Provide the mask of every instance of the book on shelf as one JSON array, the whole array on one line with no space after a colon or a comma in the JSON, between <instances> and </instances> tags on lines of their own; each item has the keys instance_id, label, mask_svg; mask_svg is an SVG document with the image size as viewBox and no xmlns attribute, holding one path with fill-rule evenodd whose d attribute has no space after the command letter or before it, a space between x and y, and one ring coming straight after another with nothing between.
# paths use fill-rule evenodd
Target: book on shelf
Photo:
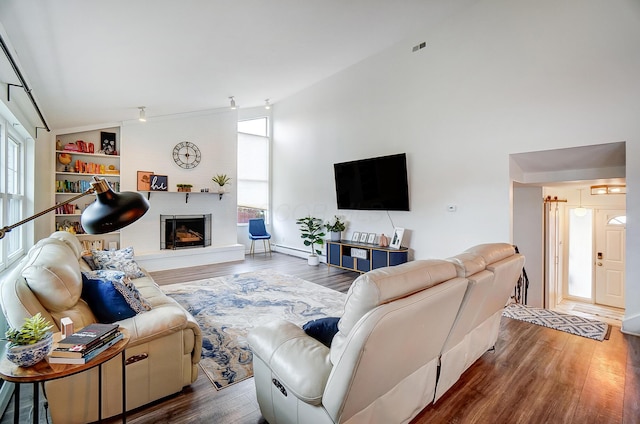
<instances>
[{"instance_id":1,"label":"book on shelf","mask_svg":"<svg viewBox=\"0 0 640 424\"><path fill-rule=\"evenodd\" d=\"M69 348L77 346L83 346L87 349L97 344L101 344L103 340L113 333L114 333L118 330L119 326L118 324L108 324L94 323L87 326L58 342L58 348Z\"/></svg>"},{"instance_id":2,"label":"book on shelf","mask_svg":"<svg viewBox=\"0 0 640 424\"><path fill-rule=\"evenodd\" d=\"M67 357L53 356L51 355L47 356L47 360L49 363L66 364L84 364L90 361L114 345L118 342L124 338L123 334L118 331L110 340L100 345L89 352L85 355L81 357Z\"/></svg>"},{"instance_id":3,"label":"book on shelf","mask_svg":"<svg viewBox=\"0 0 640 424\"><path fill-rule=\"evenodd\" d=\"M56 342L53 347L50 353L50 356L59 357L77 358L81 358L90 354L96 349L100 348L105 344L109 342L121 333L117 331L112 333L111 333L103 339L102 339L100 343L92 345L88 347L84 345L77 345L70 347L60 347Z\"/></svg>"}]
</instances>

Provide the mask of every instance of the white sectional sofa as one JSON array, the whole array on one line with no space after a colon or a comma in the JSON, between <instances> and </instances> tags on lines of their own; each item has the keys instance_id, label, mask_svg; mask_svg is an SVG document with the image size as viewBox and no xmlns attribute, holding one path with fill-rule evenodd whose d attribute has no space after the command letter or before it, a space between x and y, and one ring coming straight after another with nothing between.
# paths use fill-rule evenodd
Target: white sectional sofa
<instances>
[{"instance_id":1,"label":"white sectional sofa","mask_svg":"<svg viewBox=\"0 0 640 424\"><path fill-rule=\"evenodd\" d=\"M248 340L254 354L254 372L257 396L262 414L270 424L371 423L387 424L408 422L425 407L444 394L459 378L462 373L496 343L502 310L506 304L523 268L524 259L510 244L497 243L477 246L449 260L423 260L371 271L357 278L349 289L338 329L329 347L309 336L299 327L287 321L276 321L251 331Z\"/></svg>"},{"instance_id":2,"label":"white sectional sofa","mask_svg":"<svg viewBox=\"0 0 640 424\"><path fill-rule=\"evenodd\" d=\"M126 382L127 408L129 410L178 392L197 379L202 341L200 328L190 313L169 297L162 293L150 276L146 276L132 280L144 299L150 303L152 309L116 323L129 331L130 341L125 351L127 363ZM38 242L16 268L6 275L0 288L0 302L9 326L16 327L22 325L24 319L39 312L60 330L60 318L71 317L76 330L96 321L95 315L81 296L83 282L81 271L91 270L81 257L82 247L76 236L65 232L57 232ZM98 419L98 367L79 374L45 383L45 390L53 422L63 424L94 422ZM103 418L121 413L122 406L121 375L121 360L112 360L103 365L103 397L102 404Z\"/></svg>"}]
</instances>

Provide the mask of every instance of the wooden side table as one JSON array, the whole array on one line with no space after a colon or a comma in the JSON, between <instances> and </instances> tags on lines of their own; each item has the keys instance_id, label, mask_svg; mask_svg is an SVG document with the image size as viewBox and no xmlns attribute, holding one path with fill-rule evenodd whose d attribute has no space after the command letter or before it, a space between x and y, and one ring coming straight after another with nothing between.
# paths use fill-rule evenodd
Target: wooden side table
<instances>
[{"instance_id":1,"label":"wooden side table","mask_svg":"<svg viewBox=\"0 0 640 424\"><path fill-rule=\"evenodd\" d=\"M123 339L118 342L85 364L52 364L44 360L31 367L23 368L11 362L4 356L0 361L0 376L3 380L12 382L16 384L14 395L14 423L19 424L20 384L33 383L33 423L38 423L39 396L38 383L67 377L99 366L98 393L98 421L102 422L102 364L120 354L122 362L122 422L126 424L126 385L125 348L130 340L130 336L127 330L121 327L119 331L123 334Z\"/></svg>"}]
</instances>

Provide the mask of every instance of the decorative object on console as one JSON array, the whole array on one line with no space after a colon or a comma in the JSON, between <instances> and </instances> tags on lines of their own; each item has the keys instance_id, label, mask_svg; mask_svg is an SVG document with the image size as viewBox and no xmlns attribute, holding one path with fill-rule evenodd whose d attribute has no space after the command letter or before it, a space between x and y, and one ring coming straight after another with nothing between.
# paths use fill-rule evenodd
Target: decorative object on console
<instances>
[{"instance_id":1,"label":"decorative object on console","mask_svg":"<svg viewBox=\"0 0 640 424\"><path fill-rule=\"evenodd\" d=\"M323 252L313 246L317 245L322 246L324 241L323 238L326 234L322 231L323 225L322 219L309 216L306 217L297 219L296 224L300 226L301 233L301 237L304 241L304 245L310 247L311 253L308 258L308 264L314 266L319 265L319 255Z\"/></svg>"},{"instance_id":2,"label":"decorative object on console","mask_svg":"<svg viewBox=\"0 0 640 424\"><path fill-rule=\"evenodd\" d=\"M400 248L402 240L404 233L404 228L395 228L393 237L389 245L389 247L394 248Z\"/></svg>"},{"instance_id":3,"label":"decorative object on console","mask_svg":"<svg viewBox=\"0 0 640 424\"><path fill-rule=\"evenodd\" d=\"M330 232L332 241L337 241L341 240L341 234L346 228L345 223L341 221L339 217L336 214L333 219L325 224L326 229Z\"/></svg>"},{"instance_id":4,"label":"decorative object on console","mask_svg":"<svg viewBox=\"0 0 640 424\"><path fill-rule=\"evenodd\" d=\"M102 234L118 230L136 221L146 213L149 208L149 202L138 193L130 192L115 193L105 179L94 176L91 182L91 188L80 194L12 225L0 229L0 239L4 238L5 234L13 229L34 219L46 214L89 194L96 193L96 200L84 209L81 216L81 225L88 234Z\"/></svg>"},{"instance_id":5,"label":"decorative object on console","mask_svg":"<svg viewBox=\"0 0 640 424\"><path fill-rule=\"evenodd\" d=\"M379 246L383 247L387 247L389 246L389 242L388 237L386 237L384 233L382 233L379 239Z\"/></svg>"},{"instance_id":6,"label":"decorative object on console","mask_svg":"<svg viewBox=\"0 0 640 424\"><path fill-rule=\"evenodd\" d=\"M52 325L39 313L29 318L26 318L24 324L19 328L11 328L7 330L5 334L6 340L10 342L7 352L7 359L19 366L28 367L34 365L44 359L51 347L52 343L52 333L51 331Z\"/></svg>"}]
</instances>

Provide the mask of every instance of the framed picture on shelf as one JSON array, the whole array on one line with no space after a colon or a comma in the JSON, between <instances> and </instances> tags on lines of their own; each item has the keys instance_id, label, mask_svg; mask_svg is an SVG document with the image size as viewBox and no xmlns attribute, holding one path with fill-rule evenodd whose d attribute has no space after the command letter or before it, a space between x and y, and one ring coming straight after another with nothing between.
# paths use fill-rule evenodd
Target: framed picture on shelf
<instances>
[{"instance_id":1,"label":"framed picture on shelf","mask_svg":"<svg viewBox=\"0 0 640 424\"><path fill-rule=\"evenodd\" d=\"M116 155L117 153L116 138L116 134L109 132L100 132L101 140L101 149L104 154L109 155Z\"/></svg>"},{"instance_id":2,"label":"framed picture on shelf","mask_svg":"<svg viewBox=\"0 0 640 424\"><path fill-rule=\"evenodd\" d=\"M352 240L350 241L357 242L360 240L360 232L355 231L352 236Z\"/></svg>"},{"instance_id":3,"label":"framed picture on shelf","mask_svg":"<svg viewBox=\"0 0 640 424\"><path fill-rule=\"evenodd\" d=\"M140 191L150 191L151 187L151 177L153 176L153 172L151 171L137 171L137 190Z\"/></svg>"},{"instance_id":4,"label":"framed picture on shelf","mask_svg":"<svg viewBox=\"0 0 640 424\"><path fill-rule=\"evenodd\" d=\"M404 228L395 228L393 236L389 245L392 248L399 248L401 245L402 240L404 232Z\"/></svg>"},{"instance_id":5,"label":"framed picture on shelf","mask_svg":"<svg viewBox=\"0 0 640 424\"><path fill-rule=\"evenodd\" d=\"M150 189L152 191L168 191L168 176L164 175L155 175L155 174L151 176Z\"/></svg>"},{"instance_id":6,"label":"framed picture on shelf","mask_svg":"<svg viewBox=\"0 0 640 424\"><path fill-rule=\"evenodd\" d=\"M370 233L368 234L367 243L370 244L375 244L376 240L377 233Z\"/></svg>"},{"instance_id":7,"label":"framed picture on shelf","mask_svg":"<svg viewBox=\"0 0 640 424\"><path fill-rule=\"evenodd\" d=\"M366 243L367 241L368 234L364 232L360 234L360 240L358 240L362 243Z\"/></svg>"}]
</instances>

